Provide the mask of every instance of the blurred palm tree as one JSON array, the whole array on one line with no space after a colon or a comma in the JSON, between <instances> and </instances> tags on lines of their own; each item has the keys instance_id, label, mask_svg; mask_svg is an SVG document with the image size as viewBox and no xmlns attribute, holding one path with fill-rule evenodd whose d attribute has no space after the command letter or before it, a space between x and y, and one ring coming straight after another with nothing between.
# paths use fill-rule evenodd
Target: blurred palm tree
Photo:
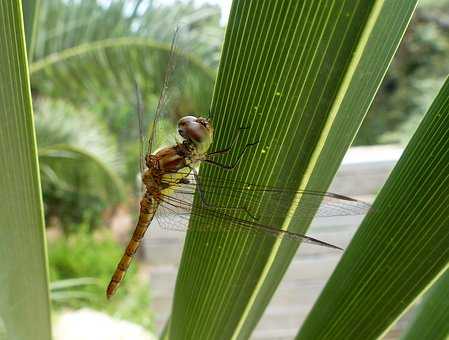
<instances>
[{"instance_id":1,"label":"blurred palm tree","mask_svg":"<svg viewBox=\"0 0 449 340\"><path fill-rule=\"evenodd\" d=\"M36 11L35 38L30 47L31 62L30 69L33 90L37 93L67 100L77 106L85 106L104 115L113 132L118 133L120 141L137 137L135 118L135 81L139 84L147 108L155 108L167 62L172 37L176 26L181 25L182 31L177 40L178 49L177 60L179 71L176 81L182 88L183 97L172 104L174 117L190 111L203 112L208 110L215 76L214 71L218 64L220 48L224 31L219 25L220 8L207 5L196 9L191 3L176 3L170 6L156 7L152 1L135 0L131 1L118 0L106 1L87 0L83 1L42 0ZM146 112L147 122L151 117L151 112Z\"/></svg>"},{"instance_id":2,"label":"blurred palm tree","mask_svg":"<svg viewBox=\"0 0 449 340\"><path fill-rule=\"evenodd\" d=\"M205 112L209 107L224 29L219 25L220 11L218 7L207 5L197 8L191 3L176 3L170 6L157 6L151 1L134 0L130 1L120 0L103 1L89 0L42 0L24 2L24 11L32 88L36 103L36 119L44 196L48 215L67 216L72 221L94 220L106 205L119 201L124 194L120 178L126 165L128 181L133 178L138 168L138 145L139 135L135 99L135 83L139 86L144 105L144 124L148 125L152 118L159 94L166 66L172 38L176 26L180 25L182 33L178 36L176 57L177 71L175 81L179 91L172 94L166 121L175 121L180 115L190 112Z\"/></svg>"},{"instance_id":3,"label":"blurred palm tree","mask_svg":"<svg viewBox=\"0 0 449 340\"><path fill-rule=\"evenodd\" d=\"M39 158L46 216L47 221L52 217L57 217L62 221L62 225L66 227L73 223L89 222L90 225L95 225L99 220L99 216L106 205L119 202L124 196L124 188L119 175L123 169L117 149L116 141L103 123L96 116L85 110L80 110L61 100L41 99L35 100L35 117L37 137L39 144L38 154Z\"/></svg>"}]
</instances>

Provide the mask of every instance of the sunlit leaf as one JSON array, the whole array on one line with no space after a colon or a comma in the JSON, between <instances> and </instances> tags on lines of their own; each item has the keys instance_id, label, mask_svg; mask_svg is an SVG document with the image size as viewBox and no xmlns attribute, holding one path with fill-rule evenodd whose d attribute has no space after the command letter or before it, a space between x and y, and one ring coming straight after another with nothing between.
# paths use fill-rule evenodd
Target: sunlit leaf
<instances>
[{"instance_id":1,"label":"sunlit leaf","mask_svg":"<svg viewBox=\"0 0 449 340\"><path fill-rule=\"evenodd\" d=\"M27 63L21 1L0 1L0 108L0 164L1 168L0 185L0 215L2 221L0 225L0 257L1 261L0 280L0 338L11 340L34 339L50 339L51 335L46 253L44 230L43 209L39 173Z\"/></svg>"},{"instance_id":2,"label":"sunlit leaf","mask_svg":"<svg viewBox=\"0 0 449 340\"><path fill-rule=\"evenodd\" d=\"M418 308L416 317L411 322L411 324L408 330L406 330L402 338L404 340L439 339L447 339L449 335L449 270L446 271L429 290L424 297L422 303Z\"/></svg>"},{"instance_id":3,"label":"sunlit leaf","mask_svg":"<svg viewBox=\"0 0 449 340\"><path fill-rule=\"evenodd\" d=\"M322 339L330 337L337 339L377 338L382 335L411 304L449 265L449 151L449 141L448 137L449 125L449 80L447 80L440 91L395 168L373 204L373 212L367 215L330 279L298 335L298 339Z\"/></svg>"},{"instance_id":4,"label":"sunlit leaf","mask_svg":"<svg viewBox=\"0 0 449 340\"><path fill-rule=\"evenodd\" d=\"M246 1L234 1L227 32L211 110L216 133L214 148L219 149L230 145L239 127L250 126L249 130L240 137L236 150L241 149L245 143L259 141L258 145L248 152L237 170L226 172L220 169L204 166L200 174L221 178L230 178L250 183L295 189L326 190L331 181L369 106L407 25L415 5L415 1L402 1L386 2L366 1L272 1L268 2ZM165 336L174 339L192 338L199 339L231 338L245 339L249 337L279 283L298 247L298 243L231 228L208 232L194 232L195 228L209 221L197 218L191 221L192 232L188 233L178 276L172 313ZM305 232L312 219L302 215L301 195L288 205L261 203L267 217L263 222L296 232ZM239 204L238 194L232 200L212 195L208 199L211 204L234 206ZM223 157L222 162L232 164L238 154L235 150L230 156ZM270 211L276 211L272 219L268 218ZM289 218L277 218L282 213Z\"/></svg>"}]
</instances>

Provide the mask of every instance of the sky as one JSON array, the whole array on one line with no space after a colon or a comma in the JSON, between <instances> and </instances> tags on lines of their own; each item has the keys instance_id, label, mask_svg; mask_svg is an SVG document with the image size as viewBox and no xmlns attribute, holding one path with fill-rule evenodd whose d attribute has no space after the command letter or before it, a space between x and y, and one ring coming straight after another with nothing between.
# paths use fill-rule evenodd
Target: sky
<instances>
[{"instance_id":1,"label":"sky","mask_svg":"<svg viewBox=\"0 0 449 340\"><path fill-rule=\"evenodd\" d=\"M207 3L216 5L216 4L220 6L221 10L221 24L226 24L228 20L229 15L232 3L232 0L193 0L193 3L198 6L200 6ZM169 5L176 2L188 2L191 0L155 0L153 3L157 5ZM111 0L97 0L101 5L108 6L111 2Z\"/></svg>"},{"instance_id":2,"label":"sky","mask_svg":"<svg viewBox=\"0 0 449 340\"><path fill-rule=\"evenodd\" d=\"M228 18L230 11L232 3L232 0L193 0L194 4L199 6L203 4L209 3L210 4L218 4L221 8L222 15L221 18L221 23L223 24L227 23ZM165 5L173 3L180 0L158 0L154 2L157 4L163 4ZM181 2L188 2L188 0L185 0Z\"/></svg>"},{"instance_id":3,"label":"sky","mask_svg":"<svg viewBox=\"0 0 449 340\"><path fill-rule=\"evenodd\" d=\"M221 23L226 23L228 19L229 13L231 8L232 0L194 0L194 4L201 5L207 3L212 4L216 4L220 5L222 12Z\"/></svg>"}]
</instances>

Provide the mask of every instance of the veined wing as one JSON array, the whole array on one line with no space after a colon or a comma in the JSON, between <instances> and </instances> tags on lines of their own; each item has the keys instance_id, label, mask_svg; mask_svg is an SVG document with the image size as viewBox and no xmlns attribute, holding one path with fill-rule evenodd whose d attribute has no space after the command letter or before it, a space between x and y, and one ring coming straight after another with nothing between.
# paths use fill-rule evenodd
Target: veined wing
<instances>
[{"instance_id":1,"label":"veined wing","mask_svg":"<svg viewBox=\"0 0 449 340\"><path fill-rule=\"evenodd\" d=\"M166 183L172 185L176 184L174 197L164 197L167 201L179 199L184 203L198 209L207 207L230 211L235 210L245 211L245 208L250 211L250 215L257 215L257 208L263 204L267 204L271 207L281 207L290 206L292 202L295 198L299 200L300 207L304 213L311 213L315 216L320 217L329 217L355 215L362 215L368 212L371 206L367 203L347 196L330 192L323 192L311 190L299 190L269 186L258 185L230 180L212 178L191 174L189 174L184 183ZM230 202L239 201L239 210L234 207L223 205L223 201L229 201ZM222 198L220 207L219 202L209 202L210 195L219 196ZM200 199L193 201L193 195L198 192ZM269 216L276 216L276 212L270 211Z\"/></svg>"},{"instance_id":2,"label":"veined wing","mask_svg":"<svg viewBox=\"0 0 449 340\"><path fill-rule=\"evenodd\" d=\"M158 101L156 110L151 128L151 132L149 140L147 152L151 153L155 151L154 149L156 140L156 136L158 128L158 124L162 114L165 113L164 110L167 106L168 98L168 90L171 84L173 73L176 67L176 44L180 28L178 25L176 28L171 42L168 59L166 67L160 94Z\"/></svg>"},{"instance_id":3,"label":"veined wing","mask_svg":"<svg viewBox=\"0 0 449 340\"><path fill-rule=\"evenodd\" d=\"M330 248L342 250L342 248L324 241L299 233L279 229L276 225L261 223L243 218L239 218L215 209L211 209L207 208L200 211L194 209L192 213L186 212L179 212L177 207L164 204L158 211L153 222L161 228L178 231L186 231L189 226L189 220L192 215L197 216L208 217L207 224L200 227L195 227L194 231L206 231L210 232L224 230L245 230L254 233L297 241L300 241ZM219 223L226 220L225 224ZM224 224L225 229L222 228Z\"/></svg>"},{"instance_id":4,"label":"veined wing","mask_svg":"<svg viewBox=\"0 0 449 340\"><path fill-rule=\"evenodd\" d=\"M223 225L285 238L303 241L327 247L338 248L332 245L308 236L284 230L280 230L276 220L285 216L294 199L298 199L301 213L304 218L311 218L315 216L326 217L352 215L363 215L369 211L370 205L364 202L345 196L329 192L323 192L308 190L295 190L263 186L227 180L220 180L196 176L192 174L187 177L187 183L166 183L174 186L174 194L163 197L158 216L158 223L163 227L168 229L185 230L191 216L200 216L208 218L207 226L201 229L210 230L222 226L221 221L226 221ZM220 198L216 203L209 200L212 195ZM226 202L239 202L237 206L231 206ZM199 195L194 199L195 192Z\"/></svg>"},{"instance_id":5,"label":"veined wing","mask_svg":"<svg viewBox=\"0 0 449 340\"><path fill-rule=\"evenodd\" d=\"M208 111L212 94L214 78L213 72L201 61L194 56L194 52L191 41L193 32L196 30L188 24L181 24L176 27L173 35L170 47L163 53L164 49L161 45L161 55L166 57L166 65L165 72L161 81L161 89L153 119L150 128L147 152L154 154L157 149L162 146L174 144L179 136L176 133L176 127L175 122L182 116L195 114L200 115L204 112Z\"/></svg>"},{"instance_id":6,"label":"veined wing","mask_svg":"<svg viewBox=\"0 0 449 340\"><path fill-rule=\"evenodd\" d=\"M137 81L135 79L134 84L135 88L136 106L136 110L138 117L139 139L139 166L140 178L142 178L145 168L144 149L145 151L144 142L145 144L143 120L144 110L140 89ZM143 184L140 180L140 192L143 193L144 191Z\"/></svg>"}]
</instances>

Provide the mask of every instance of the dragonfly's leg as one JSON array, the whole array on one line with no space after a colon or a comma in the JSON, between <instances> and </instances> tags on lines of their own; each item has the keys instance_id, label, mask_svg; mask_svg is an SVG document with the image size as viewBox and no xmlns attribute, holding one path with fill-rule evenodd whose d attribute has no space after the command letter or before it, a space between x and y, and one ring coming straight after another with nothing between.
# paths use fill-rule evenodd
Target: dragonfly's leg
<instances>
[{"instance_id":1,"label":"dragonfly's leg","mask_svg":"<svg viewBox=\"0 0 449 340\"><path fill-rule=\"evenodd\" d=\"M205 162L219 167L225 170L232 170L236 168L246 151L249 147L253 146L258 144L258 140L257 142L251 143L246 144L241 152L238 156L236 161L231 165L225 165L207 158L203 161Z\"/></svg>"},{"instance_id":2,"label":"dragonfly's leg","mask_svg":"<svg viewBox=\"0 0 449 340\"><path fill-rule=\"evenodd\" d=\"M200 180L198 175L196 169L192 167L191 169L194 175L195 180L196 182L196 186L198 190L202 206L211 209L222 209L227 210L242 211L244 212L253 219L257 221L257 217L251 213L247 207L227 207L215 206L208 203L205 197L203 189L202 189Z\"/></svg>"},{"instance_id":3,"label":"dragonfly's leg","mask_svg":"<svg viewBox=\"0 0 449 340\"><path fill-rule=\"evenodd\" d=\"M242 127L238 129L237 134L233 140L230 146L223 149L211 152L206 155L209 157L213 157L213 156L226 154L232 150L237 142L239 138L240 134L243 130L246 130L250 128L248 127Z\"/></svg>"}]
</instances>

